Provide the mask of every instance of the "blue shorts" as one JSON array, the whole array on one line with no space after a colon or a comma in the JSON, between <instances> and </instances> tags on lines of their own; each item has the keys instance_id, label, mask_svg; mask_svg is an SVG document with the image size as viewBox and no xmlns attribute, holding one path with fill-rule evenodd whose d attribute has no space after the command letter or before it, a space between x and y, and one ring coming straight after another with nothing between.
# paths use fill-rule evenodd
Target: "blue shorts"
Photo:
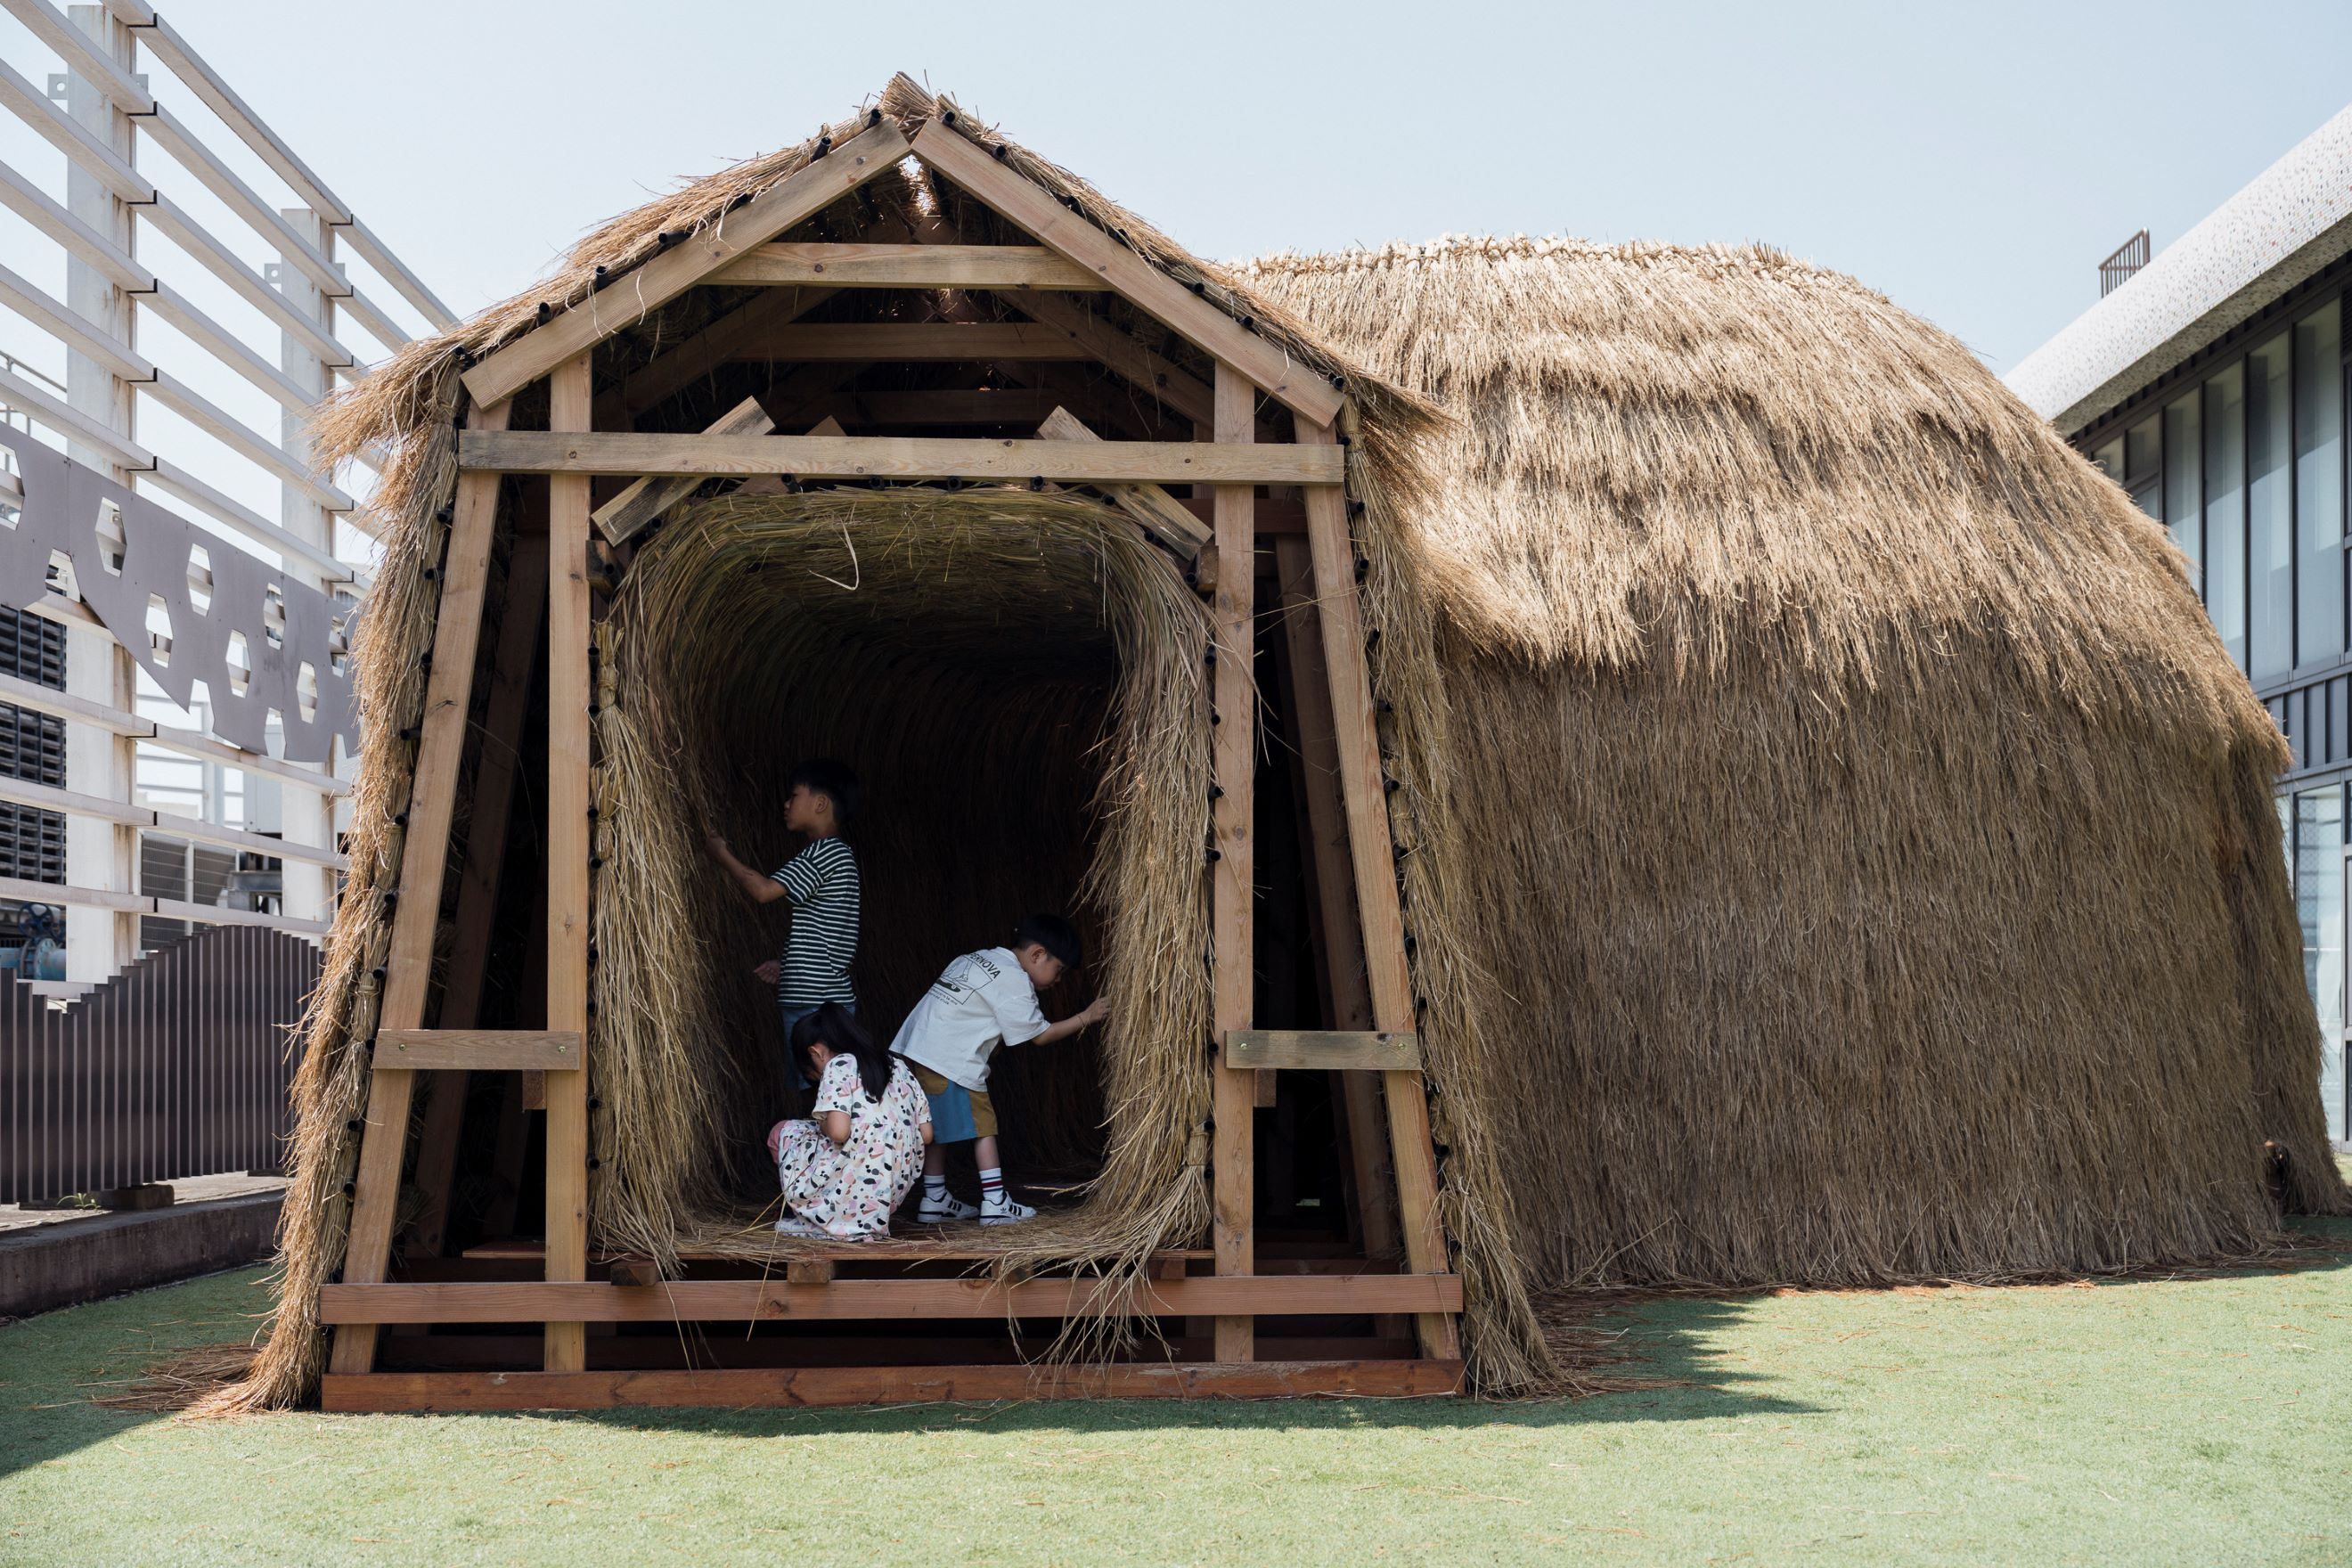
<instances>
[{"instance_id":1,"label":"blue shorts","mask_svg":"<svg viewBox=\"0 0 2352 1568\"><path fill-rule=\"evenodd\" d=\"M922 1065L909 1061L919 1086L927 1096L932 1121L934 1144L942 1144L997 1136L998 1125L992 1103L986 1092L967 1089Z\"/></svg>"}]
</instances>

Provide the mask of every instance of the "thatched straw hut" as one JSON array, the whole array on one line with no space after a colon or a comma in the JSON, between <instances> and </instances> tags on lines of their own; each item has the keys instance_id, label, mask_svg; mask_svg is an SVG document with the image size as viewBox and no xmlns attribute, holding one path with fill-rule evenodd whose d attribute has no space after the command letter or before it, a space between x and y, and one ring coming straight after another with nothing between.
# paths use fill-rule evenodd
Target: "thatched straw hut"
<instances>
[{"instance_id":1,"label":"thatched straw hut","mask_svg":"<svg viewBox=\"0 0 2352 1568\"><path fill-rule=\"evenodd\" d=\"M1850 1284L2138 1267L2253 1248L2273 1231L2263 1142L2286 1151L2294 1205L2345 1208L2315 1094L2317 1038L2269 785L2288 752L2213 633L2164 532L2029 412L1960 344L1855 282L1765 248L1470 239L1257 263L1244 279L1349 353L1458 416L1423 457L1433 498L1381 557L1397 615L1426 614L1444 686L1443 737L1416 755L1420 784L1454 806L1444 896L1472 984L1469 1026L1507 1055L1517 1089L1485 1105L1512 1177L1512 1233L1534 1280Z\"/></svg>"},{"instance_id":2,"label":"thatched straw hut","mask_svg":"<svg viewBox=\"0 0 2352 1568\"><path fill-rule=\"evenodd\" d=\"M1551 1378L1529 1292L1569 1281L1853 1283L2133 1268L2258 1249L2275 1233L2263 1143L2286 1150L2296 1205L2341 1209L2315 1097L2316 1040L2268 794L2281 742L2213 637L2164 537L1952 341L1854 283L1766 251L1477 241L1215 268L966 115L960 131L1148 262L1349 390L1349 479L1376 681L1389 706L1391 809L1444 1185L1476 1381L1504 1390ZM734 490L717 485L634 552L598 635L613 691L599 718L593 1237L651 1257L767 1257L757 1136L775 1110L773 1021L740 974L761 939L696 859L706 821L772 855L775 773L793 755L834 752L881 783L868 863L867 1006L894 1020L946 954L987 940L1027 905L1075 902L1118 1022L1101 1045L1020 1067L1006 1130L1034 1163L1088 1176L1084 1202L1011 1248L1013 1270L1084 1258L1115 1270L1205 1233L1209 912L1199 864L1213 782L1202 705L1208 614L1153 547L1090 491L997 487ZM316 1293L340 1266L393 873L433 625L435 522L451 499L464 369L551 315L607 307L634 269L858 132L864 116L604 225L543 284L401 354L331 408L318 435L332 453L380 441L394 457L374 500L390 546L356 658L368 733L345 897L305 1044L280 1315L241 1402L300 1398L321 1365ZM727 331L740 299L704 289L638 316L596 349L597 387L643 429L698 429L776 367L730 365L647 389L648 362ZM990 212L911 170L902 185L869 184L814 221L819 237L940 229L967 244L1007 237ZM473 1016L529 1021L530 900L508 894ZM952 110L900 78L878 110L910 130ZM1149 437L1187 423L1129 389L1103 401ZM518 830L504 853L509 888L531 882L535 834ZM1163 334L1160 381L1213 367ZM517 485L501 517L501 560L532 500ZM872 321L870 296L831 301L819 319ZM544 392L524 391L515 427L546 427ZM461 1163L457 1205L497 1176ZM1115 302L1101 321L1150 335Z\"/></svg>"}]
</instances>

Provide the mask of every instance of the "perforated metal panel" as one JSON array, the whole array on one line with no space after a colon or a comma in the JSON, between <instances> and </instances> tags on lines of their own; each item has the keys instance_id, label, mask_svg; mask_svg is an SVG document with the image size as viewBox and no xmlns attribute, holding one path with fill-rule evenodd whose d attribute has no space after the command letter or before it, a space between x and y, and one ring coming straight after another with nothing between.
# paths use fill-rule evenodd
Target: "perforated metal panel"
<instances>
[{"instance_id":1,"label":"perforated metal panel","mask_svg":"<svg viewBox=\"0 0 2352 1568\"><path fill-rule=\"evenodd\" d=\"M62 884L65 880L65 818L60 814L0 802L0 876ZM0 775L60 787L65 784L65 727L60 720L0 702ZM0 607L0 672L60 690L65 683L66 638L63 627L27 613Z\"/></svg>"}]
</instances>

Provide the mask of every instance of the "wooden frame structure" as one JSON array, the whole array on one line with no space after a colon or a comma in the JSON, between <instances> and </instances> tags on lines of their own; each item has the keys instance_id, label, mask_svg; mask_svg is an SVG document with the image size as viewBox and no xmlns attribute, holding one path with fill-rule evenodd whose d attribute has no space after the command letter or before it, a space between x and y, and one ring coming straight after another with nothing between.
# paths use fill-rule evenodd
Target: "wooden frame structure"
<instances>
[{"instance_id":1,"label":"wooden frame structure","mask_svg":"<svg viewBox=\"0 0 2352 1568\"><path fill-rule=\"evenodd\" d=\"M700 376L752 357L774 371L768 392L681 430L597 429L600 421L661 409L676 389L661 362L599 367L597 351L630 322L583 306L552 317L469 367L454 506L344 1269L320 1301L335 1338L322 1394L329 1409L469 1409L656 1404L824 1404L956 1397L1447 1393L1460 1386L1462 1281L1447 1266L1345 487L1344 395L1309 367L1158 269L948 124L926 122L910 137L882 118L730 214L725 226L660 250L614 291L642 314L704 286L883 300L894 291L991 290L1029 321L791 323L798 309L739 306L667 352ZM1197 579L1210 601L1216 794L1209 879L1214 1000L1211 1247L1157 1258L1143 1280L1050 1277L1007 1284L970 1267L986 1256L917 1241L795 1251L782 1279L688 1257L681 1279L656 1279L647 1260L592 1255L588 1229L592 721L598 590L635 542L699 481L733 477L762 482L969 480L1094 487ZM480 959L446 993L439 1028L424 1016L500 493L533 484L546 495L544 569L518 555L490 677L489 723L518 725L532 629L544 624L547 702L544 1029L476 1030ZM1323 1032L1260 1031L1253 1016L1255 794L1261 534L1284 615L1271 650L1289 672L1285 725L1317 782L1307 801L1330 1016ZM1277 1257L1261 1243L1254 1205L1255 1114L1281 1071L1331 1073L1347 1112L1362 1258ZM544 1075L546 1239L440 1257L462 1087L474 1071ZM936 232L898 244L783 237L908 155L1031 245L966 245ZM1177 1360L1022 1365L1022 1338L973 1339L971 1325L1049 1321L1110 1310L1185 1323ZM804 406L850 378L805 366L986 364L979 385L846 395L811 434ZM1123 413L1148 438L1104 438L1062 404L1054 363L1151 390L1160 412ZM420 1353L492 1358L499 1350L461 1335L381 1337L387 1325L543 1324L530 1366L416 1370ZM436 1075L415 1176L426 1200L401 1279L394 1279L394 1215L417 1073ZM475 834L457 900L460 953L479 948L504 821L484 824L478 773ZM745 1340L709 1366L681 1366L661 1324L780 1324L787 1337ZM859 434L928 395L968 416L1018 407L1031 432L1008 434L995 417L940 418L987 434ZM1087 303L1114 299L1214 367L1205 381ZM510 429L509 410L545 381L548 429ZM921 1342L804 1330L910 1322ZM488 780L499 809L515 793L509 762ZM1007 381L1027 397L989 405Z\"/></svg>"}]
</instances>

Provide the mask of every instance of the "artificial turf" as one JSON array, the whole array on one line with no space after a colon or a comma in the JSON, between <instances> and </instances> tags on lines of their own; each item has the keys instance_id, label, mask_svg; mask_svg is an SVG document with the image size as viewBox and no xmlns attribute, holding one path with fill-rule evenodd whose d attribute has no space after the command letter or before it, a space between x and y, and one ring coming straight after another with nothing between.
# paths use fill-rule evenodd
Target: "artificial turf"
<instances>
[{"instance_id":1,"label":"artificial turf","mask_svg":"<svg viewBox=\"0 0 2352 1568\"><path fill-rule=\"evenodd\" d=\"M1611 1317L1638 1370L1681 1384L1551 1403L1052 1404L797 1413L667 1412L432 1417L290 1415L211 1424L120 1414L88 1401L166 1349L242 1336L263 1297L253 1269L0 1327L0 1563L908 1563L1657 1562L2352 1563L2352 1224L2316 1225L2335 1247L2289 1268L2125 1283L1652 1300Z\"/></svg>"}]
</instances>

